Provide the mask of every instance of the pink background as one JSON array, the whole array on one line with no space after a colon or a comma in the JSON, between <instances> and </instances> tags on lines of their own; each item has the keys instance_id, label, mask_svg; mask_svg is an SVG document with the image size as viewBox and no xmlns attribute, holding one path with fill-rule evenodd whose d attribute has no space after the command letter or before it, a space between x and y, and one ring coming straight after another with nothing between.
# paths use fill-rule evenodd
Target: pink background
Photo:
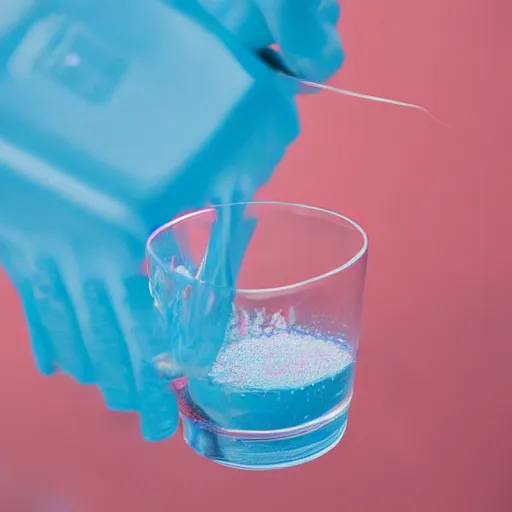
<instances>
[{"instance_id":1,"label":"pink background","mask_svg":"<svg viewBox=\"0 0 512 512\"><path fill-rule=\"evenodd\" d=\"M424 104L454 128L448 132L417 112L343 98L326 93L302 100L304 136L291 152L263 196L312 203L341 211L363 224L372 238L360 359L348 431L337 450L308 465L284 471L254 474L225 469L196 457L178 437L160 444L143 444L135 417L106 412L95 389L82 387L61 376L49 379L38 376L33 367L19 304L5 277L0 278L0 510L8 512L42 510L13 502L6 492L40 501L63 498L78 512L206 510L227 512L344 510L352 512L452 512L498 512L512 510L512 381L512 233L511 85L510 62L512 6L509 0L468 1L464 0L352 0L344 2L343 34L347 53L346 67L334 80L335 85Z\"/></svg>"}]
</instances>

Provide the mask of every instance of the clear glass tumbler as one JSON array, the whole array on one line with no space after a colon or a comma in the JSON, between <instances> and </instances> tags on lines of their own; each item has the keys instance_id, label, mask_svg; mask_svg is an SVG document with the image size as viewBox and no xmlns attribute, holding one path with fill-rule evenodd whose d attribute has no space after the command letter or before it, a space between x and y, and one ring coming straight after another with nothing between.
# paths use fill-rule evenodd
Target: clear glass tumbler
<instances>
[{"instance_id":1,"label":"clear glass tumbler","mask_svg":"<svg viewBox=\"0 0 512 512\"><path fill-rule=\"evenodd\" d=\"M164 377L172 380L177 391L185 441L198 453L221 464L244 469L270 469L291 466L311 460L327 452L339 442L345 432L352 393L359 334L368 242L364 229L345 216L316 207L278 202L254 202L211 207L181 216L156 231L148 241L150 288L156 304L164 319L169 343L168 352L155 360ZM214 261L220 253L222 261Z\"/></svg>"}]
</instances>

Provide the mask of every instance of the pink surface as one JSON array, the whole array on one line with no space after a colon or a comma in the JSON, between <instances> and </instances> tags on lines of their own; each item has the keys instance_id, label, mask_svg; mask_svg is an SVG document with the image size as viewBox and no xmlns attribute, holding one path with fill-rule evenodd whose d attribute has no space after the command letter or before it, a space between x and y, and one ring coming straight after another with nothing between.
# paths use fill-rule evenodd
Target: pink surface
<instances>
[{"instance_id":1,"label":"pink surface","mask_svg":"<svg viewBox=\"0 0 512 512\"><path fill-rule=\"evenodd\" d=\"M63 498L78 512L205 510L228 512L344 510L352 512L452 512L498 512L512 510L512 436L511 379L512 361L512 257L510 197L512 193L510 37L511 3L505 0L488 0L485 4L460 0L351 0L344 3L343 33L348 56L345 68L333 81L336 85L424 104L454 128L447 132L419 113L324 94L303 100L304 134L264 193L264 197L306 202L341 211L363 224L372 238L363 331L354 402L345 439L334 452L308 465L280 472L248 473L221 468L194 455L178 437L160 444L143 444L135 417L105 411L97 390L80 386L63 377L44 379L33 368L19 304L5 277L0 278L0 510L8 512L38 510L13 501L12 494Z\"/></svg>"}]
</instances>

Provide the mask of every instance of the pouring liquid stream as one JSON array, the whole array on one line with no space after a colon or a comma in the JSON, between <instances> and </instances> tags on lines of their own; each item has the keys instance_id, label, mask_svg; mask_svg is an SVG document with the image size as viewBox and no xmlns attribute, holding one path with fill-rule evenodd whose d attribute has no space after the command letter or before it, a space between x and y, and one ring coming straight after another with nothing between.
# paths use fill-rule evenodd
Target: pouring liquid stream
<instances>
[{"instance_id":1,"label":"pouring liquid stream","mask_svg":"<svg viewBox=\"0 0 512 512\"><path fill-rule=\"evenodd\" d=\"M241 228L244 242L240 241L242 246L236 249L242 255L249 242L255 226L249 224L244 227L243 214L244 208L240 207L234 214L228 210L223 212L222 210L217 213L218 217L213 226L207 247L196 273L196 279L205 279L209 282L226 287L234 288L239 268L234 269L234 275L227 270L229 265L227 256L234 241L237 230ZM304 87L320 91L327 91L349 97L417 110L428 116L434 121L447 129L452 128L437 117L428 109L420 105L393 99L348 90L307 80L295 75L289 71L277 52L266 49L258 53L262 60L283 77L294 81ZM218 338L215 344L218 352L222 343L222 336L227 324L231 307L230 303L235 297L228 295L224 297L216 296L212 302L204 300L201 310L201 314L213 314L221 324L215 330ZM226 191L225 196L229 198L235 195L235 191ZM215 361L215 355L211 353L210 362ZM214 304L214 311L210 310Z\"/></svg>"}]
</instances>

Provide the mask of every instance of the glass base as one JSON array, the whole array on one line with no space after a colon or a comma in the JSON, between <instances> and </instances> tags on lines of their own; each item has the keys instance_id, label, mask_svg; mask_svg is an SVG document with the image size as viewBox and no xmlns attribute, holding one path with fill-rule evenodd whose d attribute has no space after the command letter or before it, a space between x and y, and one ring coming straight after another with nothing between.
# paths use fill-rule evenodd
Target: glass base
<instances>
[{"instance_id":1,"label":"glass base","mask_svg":"<svg viewBox=\"0 0 512 512\"><path fill-rule=\"evenodd\" d=\"M336 446L346 431L349 400L344 401L323 416L313 421L287 429L259 431L246 431L225 429L213 423L191 402L185 389L180 392L179 402L184 438L187 444L198 454L224 466L247 470L267 470L287 468L314 460L328 452Z\"/></svg>"}]
</instances>

